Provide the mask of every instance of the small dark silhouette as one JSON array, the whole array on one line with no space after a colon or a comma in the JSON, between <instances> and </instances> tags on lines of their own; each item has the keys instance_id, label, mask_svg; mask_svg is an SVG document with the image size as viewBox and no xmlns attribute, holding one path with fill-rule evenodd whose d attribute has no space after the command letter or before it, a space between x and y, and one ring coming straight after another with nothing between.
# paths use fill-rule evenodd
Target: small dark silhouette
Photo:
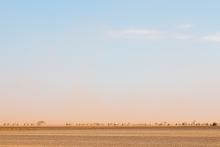
<instances>
[{"instance_id":1,"label":"small dark silhouette","mask_svg":"<svg viewBox=\"0 0 220 147\"><path fill-rule=\"evenodd\" d=\"M215 121L214 123L213 121L212 126L217 126L218 125Z\"/></svg>"},{"instance_id":2,"label":"small dark silhouette","mask_svg":"<svg viewBox=\"0 0 220 147\"><path fill-rule=\"evenodd\" d=\"M38 121L37 124L37 126L46 126L46 122L44 121Z\"/></svg>"}]
</instances>

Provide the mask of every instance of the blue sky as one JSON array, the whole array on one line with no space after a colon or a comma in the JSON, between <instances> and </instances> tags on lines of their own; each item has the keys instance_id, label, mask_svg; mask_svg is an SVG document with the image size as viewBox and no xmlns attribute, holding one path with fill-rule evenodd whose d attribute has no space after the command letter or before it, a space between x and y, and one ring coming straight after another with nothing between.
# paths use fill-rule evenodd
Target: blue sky
<instances>
[{"instance_id":1,"label":"blue sky","mask_svg":"<svg viewBox=\"0 0 220 147\"><path fill-rule=\"evenodd\" d=\"M159 0L113 0L109 1L97 0L40 0L36 1L32 0L1 0L0 5L0 90L0 96L1 118L6 121L33 121L42 119L53 122L72 121L181 121L199 120L204 121L211 121L217 119L219 108L219 103L220 69L220 22L218 18L220 2L216 0L206 1L196 0L192 1L188 0L180 1L169 0L165 1Z\"/></svg>"}]
</instances>

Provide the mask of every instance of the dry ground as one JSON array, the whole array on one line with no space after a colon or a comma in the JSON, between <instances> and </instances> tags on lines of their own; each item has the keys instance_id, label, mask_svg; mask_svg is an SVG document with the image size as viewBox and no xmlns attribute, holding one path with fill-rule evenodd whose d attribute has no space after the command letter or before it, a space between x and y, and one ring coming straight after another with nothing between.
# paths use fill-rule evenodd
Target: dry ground
<instances>
[{"instance_id":1,"label":"dry ground","mask_svg":"<svg viewBox=\"0 0 220 147\"><path fill-rule=\"evenodd\" d=\"M74 147L138 147L220 147L220 128L218 127L158 127L153 127L151 128L77 128L41 128L35 129L31 128L27 129L25 128L19 129L6 128L0 128L0 147Z\"/></svg>"}]
</instances>

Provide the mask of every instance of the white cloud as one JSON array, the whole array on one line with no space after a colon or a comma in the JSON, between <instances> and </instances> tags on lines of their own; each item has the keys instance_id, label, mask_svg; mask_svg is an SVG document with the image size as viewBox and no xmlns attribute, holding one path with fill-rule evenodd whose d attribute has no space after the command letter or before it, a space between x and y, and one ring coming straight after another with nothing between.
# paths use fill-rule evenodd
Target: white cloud
<instances>
[{"instance_id":1,"label":"white cloud","mask_svg":"<svg viewBox=\"0 0 220 147\"><path fill-rule=\"evenodd\" d=\"M219 42L220 44L220 33L217 33L213 35L208 35L201 38L204 40L214 42Z\"/></svg>"},{"instance_id":2,"label":"white cloud","mask_svg":"<svg viewBox=\"0 0 220 147\"><path fill-rule=\"evenodd\" d=\"M220 33L213 34L209 35L204 35L187 31L173 30L169 30L151 29L145 28L139 29L141 28L123 29L115 29L107 28L107 30L105 30L105 34L106 34L111 37L117 39L131 39L142 40L154 40L162 41L160 40L173 41L178 41L176 40L183 41L200 41L215 42L220 43ZM190 24L183 24L178 27L182 28L190 28L193 26Z\"/></svg>"},{"instance_id":3,"label":"white cloud","mask_svg":"<svg viewBox=\"0 0 220 147\"><path fill-rule=\"evenodd\" d=\"M174 33L173 38L179 40L189 40L194 39L194 36L192 34L184 33Z\"/></svg>"},{"instance_id":4,"label":"white cloud","mask_svg":"<svg viewBox=\"0 0 220 147\"><path fill-rule=\"evenodd\" d=\"M161 30L149 29L125 29L123 30L112 30L108 31L108 34L113 37L117 37L127 39L159 39L163 37L164 32L160 31Z\"/></svg>"},{"instance_id":5,"label":"white cloud","mask_svg":"<svg viewBox=\"0 0 220 147\"><path fill-rule=\"evenodd\" d=\"M167 39L176 40L188 40L193 38L193 35L189 33L184 33L169 31L162 30L156 29L124 29L122 30L110 30L106 33L110 36L114 38L127 39L140 39L157 40L169 40Z\"/></svg>"},{"instance_id":6,"label":"white cloud","mask_svg":"<svg viewBox=\"0 0 220 147\"><path fill-rule=\"evenodd\" d=\"M182 29L189 29L193 27L193 25L189 23L187 23L183 24L177 25L177 28Z\"/></svg>"}]
</instances>

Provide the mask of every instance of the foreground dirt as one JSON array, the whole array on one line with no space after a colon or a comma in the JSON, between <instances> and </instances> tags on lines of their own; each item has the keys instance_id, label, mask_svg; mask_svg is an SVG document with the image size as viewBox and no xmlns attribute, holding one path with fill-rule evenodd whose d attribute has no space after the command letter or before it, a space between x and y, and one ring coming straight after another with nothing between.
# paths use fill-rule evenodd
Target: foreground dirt
<instances>
[{"instance_id":1,"label":"foreground dirt","mask_svg":"<svg viewBox=\"0 0 220 147\"><path fill-rule=\"evenodd\" d=\"M75 129L71 128L67 129L55 129L57 128L49 129L24 129L22 130L4 129L0 131L0 147L74 147L126 147L220 147L220 128L217 127L215 128L210 127L206 128L195 128L190 128L115 128L109 129L105 128Z\"/></svg>"}]
</instances>

